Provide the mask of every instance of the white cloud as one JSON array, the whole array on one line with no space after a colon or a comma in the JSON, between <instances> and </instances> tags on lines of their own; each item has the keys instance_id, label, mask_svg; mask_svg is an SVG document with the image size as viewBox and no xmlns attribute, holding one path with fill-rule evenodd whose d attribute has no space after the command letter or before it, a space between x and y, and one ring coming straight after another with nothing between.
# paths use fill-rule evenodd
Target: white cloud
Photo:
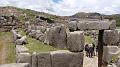
<instances>
[{"instance_id":1,"label":"white cloud","mask_svg":"<svg viewBox=\"0 0 120 67\"><path fill-rule=\"evenodd\" d=\"M7 6L9 5L18 7L22 8L26 8L36 10L41 12L45 12L53 14L62 15L71 15L78 12L97 12L105 14L111 14L120 13L120 0L113 0L115 1L111 0L63 0L56 3L57 2L53 2L53 0L0 0L0 6Z\"/></svg>"}]
</instances>

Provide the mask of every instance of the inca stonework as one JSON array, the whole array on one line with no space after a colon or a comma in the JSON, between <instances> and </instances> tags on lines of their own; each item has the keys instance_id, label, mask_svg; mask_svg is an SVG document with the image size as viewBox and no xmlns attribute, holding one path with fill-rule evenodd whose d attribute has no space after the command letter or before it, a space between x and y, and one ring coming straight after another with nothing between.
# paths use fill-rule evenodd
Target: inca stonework
<instances>
[{"instance_id":1,"label":"inca stonework","mask_svg":"<svg viewBox=\"0 0 120 67\"><path fill-rule=\"evenodd\" d=\"M13 15L8 16L2 15L0 17L0 31L7 31L5 32L12 30L12 28L19 28L20 27L20 23L18 19Z\"/></svg>"},{"instance_id":2,"label":"inca stonework","mask_svg":"<svg viewBox=\"0 0 120 67\"><path fill-rule=\"evenodd\" d=\"M119 30L116 29L116 25L115 20L90 20L72 21L68 22L67 25L60 23L54 23L51 21L48 22L46 18L46 20L40 19L42 18L37 18L37 19L36 23L30 23L30 21L26 22L24 25L24 30L28 36L29 36L46 44L46 45L50 45L57 48L60 48L61 50L46 52L42 52L38 53L34 52L33 54L29 53L29 49L24 46L29 43L27 39L27 36L22 36L24 35L20 34L18 30L14 28L14 26L10 25L12 26L9 31L11 31L13 34L13 38L14 42L16 45L16 62L18 63L14 64L2 65L0 67L3 67L12 66L16 67L16 64L20 65L22 67L83 67L84 49L85 42L85 38L84 35L85 35L84 31L87 30L104 30L103 35L103 43L102 41L103 47L103 53L102 60L107 67L114 65L117 67L120 67L119 63L120 58L119 57L119 51L120 53L118 46L120 41L119 34L120 36ZM118 59L116 60L114 61L116 62L111 62L114 56ZM5 25L3 24L2 24L1 28ZM98 45L100 45L99 42ZM110 65L111 64L113 65Z\"/></svg>"}]
</instances>

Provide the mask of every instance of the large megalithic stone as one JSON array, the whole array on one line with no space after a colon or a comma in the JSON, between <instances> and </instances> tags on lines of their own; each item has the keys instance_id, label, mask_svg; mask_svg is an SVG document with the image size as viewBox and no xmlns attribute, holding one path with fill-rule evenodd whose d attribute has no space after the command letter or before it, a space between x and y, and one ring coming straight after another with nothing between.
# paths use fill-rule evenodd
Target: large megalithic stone
<instances>
[{"instance_id":1,"label":"large megalithic stone","mask_svg":"<svg viewBox=\"0 0 120 67\"><path fill-rule=\"evenodd\" d=\"M38 62L38 67L52 67L52 66L51 62L52 64L51 57L51 56L49 52L47 52L41 53L43 52L37 54L37 62L38 60L37 64Z\"/></svg>"},{"instance_id":2,"label":"large megalithic stone","mask_svg":"<svg viewBox=\"0 0 120 67\"><path fill-rule=\"evenodd\" d=\"M76 31L77 29L77 22L76 21L72 21L68 23L68 26L71 31Z\"/></svg>"},{"instance_id":3,"label":"large megalithic stone","mask_svg":"<svg viewBox=\"0 0 120 67\"><path fill-rule=\"evenodd\" d=\"M31 54L29 53L18 53L17 55L16 62L19 63L29 63L30 67L31 65Z\"/></svg>"},{"instance_id":4,"label":"large megalithic stone","mask_svg":"<svg viewBox=\"0 0 120 67\"><path fill-rule=\"evenodd\" d=\"M63 49L66 48L66 40L67 36L66 29L64 25L59 25L61 26L56 26L47 30L46 33L46 37L44 43L50 44L51 45L55 47Z\"/></svg>"},{"instance_id":5,"label":"large megalithic stone","mask_svg":"<svg viewBox=\"0 0 120 67\"><path fill-rule=\"evenodd\" d=\"M83 51L84 50L84 46L85 42L84 35L83 31L76 31L72 32L69 32L67 36L67 45L69 50L71 51L80 52L78 51Z\"/></svg>"},{"instance_id":6,"label":"large megalithic stone","mask_svg":"<svg viewBox=\"0 0 120 67\"><path fill-rule=\"evenodd\" d=\"M19 53L25 53L29 52L29 49L22 45L16 45L16 54Z\"/></svg>"},{"instance_id":7,"label":"large megalithic stone","mask_svg":"<svg viewBox=\"0 0 120 67\"><path fill-rule=\"evenodd\" d=\"M37 53L35 51L32 55L32 59L31 64L32 67L38 67L38 62Z\"/></svg>"},{"instance_id":8,"label":"large megalithic stone","mask_svg":"<svg viewBox=\"0 0 120 67\"><path fill-rule=\"evenodd\" d=\"M84 55L83 52L75 52L77 53L66 51L68 50L58 50L60 51L55 51L51 52L52 66L53 67L83 67L83 59Z\"/></svg>"},{"instance_id":9,"label":"large megalithic stone","mask_svg":"<svg viewBox=\"0 0 120 67\"><path fill-rule=\"evenodd\" d=\"M118 30L105 30L104 33L103 37L103 41L105 45L118 45L119 41L119 37Z\"/></svg>"},{"instance_id":10,"label":"large megalithic stone","mask_svg":"<svg viewBox=\"0 0 120 67\"><path fill-rule=\"evenodd\" d=\"M111 29L109 30L116 29L116 21L114 20L108 21L110 20L100 20L94 21L82 20L83 21L79 21L77 24L78 31L79 30L106 30Z\"/></svg>"},{"instance_id":11,"label":"large megalithic stone","mask_svg":"<svg viewBox=\"0 0 120 67\"><path fill-rule=\"evenodd\" d=\"M119 48L117 47L119 46L104 46L103 49L103 61L107 63L110 63L113 59L117 58L120 52Z\"/></svg>"}]
</instances>

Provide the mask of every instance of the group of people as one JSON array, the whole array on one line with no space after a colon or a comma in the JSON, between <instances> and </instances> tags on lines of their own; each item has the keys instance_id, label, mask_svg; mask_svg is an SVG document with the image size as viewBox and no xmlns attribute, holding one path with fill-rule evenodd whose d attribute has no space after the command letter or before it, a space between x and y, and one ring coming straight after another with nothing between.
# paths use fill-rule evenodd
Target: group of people
<instances>
[{"instance_id":1,"label":"group of people","mask_svg":"<svg viewBox=\"0 0 120 67\"><path fill-rule=\"evenodd\" d=\"M91 44L86 44L85 47L86 56L92 58L94 56L98 54L98 45L96 45L93 43ZM95 51L96 51L96 52L95 53Z\"/></svg>"}]
</instances>

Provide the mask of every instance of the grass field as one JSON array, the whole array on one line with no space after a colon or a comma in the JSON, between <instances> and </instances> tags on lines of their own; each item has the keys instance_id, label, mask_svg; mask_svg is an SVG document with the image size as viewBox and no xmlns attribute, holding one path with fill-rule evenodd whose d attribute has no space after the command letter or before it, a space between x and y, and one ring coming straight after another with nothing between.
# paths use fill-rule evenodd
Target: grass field
<instances>
[{"instance_id":1,"label":"grass field","mask_svg":"<svg viewBox=\"0 0 120 67\"><path fill-rule=\"evenodd\" d=\"M93 41L91 37L92 36L85 36L85 43L91 44L92 42L93 44Z\"/></svg>"},{"instance_id":2,"label":"grass field","mask_svg":"<svg viewBox=\"0 0 120 67\"><path fill-rule=\"evenodd\" d=\"M0 32L0 64L11 63L15 62L15 45L12 38L12 33L8 32Z\"/></svg>"},{"instance_id":3,"label":"grass field","mask_svg":"<svg viewBox=\"0 0 120 67\"><path fill-rule=\"evenodd\" d=\"M47 45L42 42L40 42L40 41L30 37L27 35L28 43L29 44L25 45L29 50L30 53L37 52L47 52L51 51L60 50L49 45ZM19 31L22 35L26 35L24 31L21 29L19 29Z\"/></svg>"}]
</instances>

